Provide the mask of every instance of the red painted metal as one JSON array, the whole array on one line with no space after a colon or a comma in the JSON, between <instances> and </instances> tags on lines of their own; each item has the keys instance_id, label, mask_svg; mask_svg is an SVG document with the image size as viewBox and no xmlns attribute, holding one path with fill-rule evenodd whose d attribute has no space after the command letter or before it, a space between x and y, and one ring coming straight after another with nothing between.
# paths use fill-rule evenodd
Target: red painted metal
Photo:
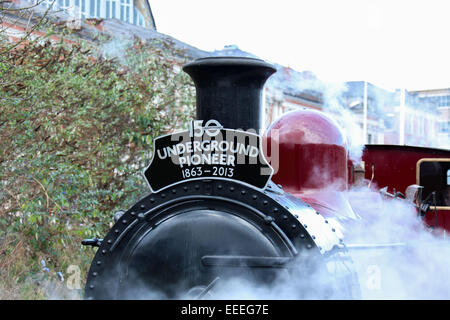
<instances>
[{"instance_id":1,"label":"red painted metal","mask_svg":"<svg viewBox=\"0 0 450 320\"><path fill-rule=\"evenodd\" d=\"M326 216L333 216L356 219L355 215L346 199L342 196L341 192L347 190L347 159L346 138L339 126L335 121L323 113L315 110L299 110L285 114L269 127L264 138L267 146L266 154L270 160L273 167L279 169L272 178L275 183L282 185L283 189L309 203L312 207ZM278 145L279 155L277 160L271 148Z\"/></svg>"},{"instance_id":2,"label":"red painted metal","mask_svg":"<svg viewBox=\"0 0 450 320\"><path fill-rule=\"evenodd\" d=\"M279 169L273 177L273 181L282 185L285 190L292 193L296 193L319 189L328 188L332 185L339 190L347 190L347 159L346 140L344 134L335 121L319 111L309 110L299 110L288 113L277 120L266 131L267 147L267 156L271 158L271 144L278 145L279 149L278 165L274 165ZM275 159L271 159L273 165Z\"/></svg>"},{"instance_id":3,"label":"red painted metal","mask_svg":"<svg viewBox=\"0 0 450 320\"><path fill-rule=\"evenodd\" d=\"M276 171L272 179L276 183L282 185L283 189L308 203L316 210L326 216L354 220L360 217L353 210L346 197L341 193L348 189L348 182L353 183L355 179L355 172L351 162L347 160L346 140L344 134L335 121L319 111L311 110L299 110L284 115L276 121L267 129L265 137L266 153ZM388 193L399 192L405 193L407 187L416 183L418 161L425 158L450 158L450 150L420 147L389 145L367 145L364 150L362 158L364 162L364 178L371 183L372 190L388 186ZM439 206L436 214L428 213L425 218L425 223L431 226L435 225L450 231L450 210L443 210ZM272 149L278 147L278 159Z\"/></svg>"},{"instance_id":4,"label":"red painted metal","mask_svg":"<svg viewBox=\"0 0 450 320\"><path fill-rule=\"evenodd\" d=\"M362 158L364 162L365 178L380 188L387 187L389 192L393 194L393 191L405 193L407 187L417 183L417 164L419 160L433 158L439 159L444 158L450 158L450 150L421 147L390 145L366 145ZM437 210L437 214L428 213L425 219L426 224L433 227L436 223L440 227L450 231L450 210Z\"/></svg>"}]
</instances>

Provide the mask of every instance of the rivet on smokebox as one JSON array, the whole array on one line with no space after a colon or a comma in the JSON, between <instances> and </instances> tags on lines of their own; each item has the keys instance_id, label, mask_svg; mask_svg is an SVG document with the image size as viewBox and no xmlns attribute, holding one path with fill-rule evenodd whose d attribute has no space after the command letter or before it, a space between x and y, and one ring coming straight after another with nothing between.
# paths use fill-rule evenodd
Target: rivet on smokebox
<instances>
[{"instance_id":1,"label":"rivet on smokebox","mask_svg":"<svg viewBox=\"0 0 450 320\"><path fill-rule=\"evenodd\" d=\"M305 238L305 235L304 234L300 234L300 238Z\"/></svg>"},{"instance_id":2,"label":"rivet on smokebox","mask_svg":"<svg viewBox=\"0 0 450 320\"><path fill-rule=\"evenodd\" d=\"M155 198L150 198L150 202L153 203L155 202ZM143 209L146 207L142 208Z\"/></svg>"},{"instance_id":3,"label":"rivet on smokebox","mask_svg":"<svg viewBox=\"0 0 450 320\"><path fill-rule=\"evenodd\" d=\"M94 289L94 285L90 285L90 289Z\"/></svg>"},{"instance_id":4,"label":"rivet on smokebox","mask_svg":"<svg viewBox=\"0 0 450 320\"><path fill-rule=\"evenodd\" d=\"M107 251L106 250L102 250L102 254L106 254Z\"/></svg>"},{"instance_id":5,"label":"rivet on smokebox","mask_svg":"<svg viewBox=\"0 0 450 320\"><path fill-rule=\"evenodd\" d=\"M145 209L145 205L141 204L143 205L140 205L141 210L142 209ZM153 198L153 200L154 200L154 199Z\"/></svg>"},{"instance_id":6,"label":"rivet on smokebox","mask_svg":"<svg viewBox=\"0 0 450 320\"><path fill-rule=\"evenodd\" d=\"M96 265L101 265L101 261L100 260L96 262L98 264Z\"/></svg>"},{"instance_id":7,"label":"rivet on smokebox","mask_svg":"<svg viewBox=\"0 0 450 320\"><path fill-rule=\"evenodd\" d=\"M161 198L165 198L166 196L165 192L164 194L163 192L161 195Z\"/></svg>"},{"instance_id":8,"label":"rivet on smokebox","mask_svg":"<svg viewBox=\"0 0 450 320\"><path fill-rule=\"evenodd\" d=\"M264 205L267 205L268 203L267 199L266 201L265 199L263 202Z\"/></svg>"},{"instance_id":9,"label":"rivet on smokebox","mask_svg":"<svg viewBox=\"0 0 450 320\"><path fill-rule=\"evenodd\" d=\"M257 199L257 195L253 195L252 197L255 201Z\"/></svg>"},{"instance_id":10,"label":"rivet on smokebox","mask_svg":"<svg viewBox=\"0 0 450 320\"><path fill-rule=\"evenodd\" d=\"M176 192L176 189L172 189L172 193L175 194L176 194L177 190Z\"/></svg>"},{"instance_id":11,"label":"rivet on smokebox","mask_svg":"<svg viewBox=\"0 0 450 320\"><path fill-rule=\"evenodd\" d=\"M93 274L92 274L94 277L98 275L98 273L97 272L93 272Z\"/></svg>"},{"instance_id":12,"label":"rivet on smokebox","mask_svg":"<svg viewBox=\"0 0 450 320\"><path fill-rule=\"evenodd\" d=\"M307 246L308 249L311 249L312 247L311 243L310 245L309 243Z\"/></svg>"},{"instance_id":13,"label":"rivet on smokebox","mask_svg":"<svg viewBox=\"0 0 450 320\"><path fill-rule=\"evenodd\" d=\"M138 216L139 219L142 220L145 218L144 214L142 213L141 212Z\"/></svg>"},{"instance_id":14,"label":"rivet on smokebox","mask_svg":"<svg viewBox=\"0 0 450 320\"><path fill-rule=\"evenodd\" d=\"M127 220L123 219L125 220L122 220L122 223L125 224L127 223Z\"/></svg>"},{"instance_id":15,"label":"rivet on smokebox","mask_svg":"<svg viewBox=\"0 0 450 320\"><path fill-rule=\"evenodd\" d=\"M222 185L218 185L218 189L220 190L224 187Z\"/></svg>"},{"instance_id":16,"label":"rivet on smokebox","mask_svg":"<svg viewBox=\"0 0 450 320\"><path fill-rule=\"evenodd\" d=\"M188 187L186 186L184 186L183 189L184 191L188 191Z\"/></svg>"},{"instance_id":17,"label":"rivet on smokebox","mask_svg":"<svg viewBox=\"0 0 450 320\"><path fill-rule=\"evenodd\" d=\"M112 240L110 239L106 242L109 244L113 243L112 242Z\"/></svg>"},{"instance_id":18,"label":"rivet on smokebox","mask_svg":"<svg viewBox=\"0 0 450 320\"><path fill-rule=\"evenodd\" d=\"M120 232L120 230L119 229L115 229L115 231L114 231L116 234Z\"/></svg>"},{"instance_id":19,"label":"rivet on smokebox","mask_svg":"<svg viewBox=\"0 0 450 320\"><path fill-rule=\"evenodd\" d=\"M264 219L264 220L267 225L271 224L274 220L271 216L266 216Z\"/></svg>"},{"instance_id":20,"label":"rivet on smokebox","mask_svg":"<svg viewBox=\"0 0 450 320\"><path fill-rule=\"evenodd\" d=\"M229 189L232 193L235 189L234 187L230 187Z\"/></svg>"},{"instance_id":21,"label":"rivet on smokebox","mask_svg":"<svg viewBox=\"0 0 450 320\"><path fill-rule=\"evenodd\" d=\"M121 210L117 211L114 215L114 221L117 222L125 213L125 211Z\"/></svg>"},{"instance_id":22,"label":"rivet on smokebox","mask_svg":"<svg viewBox=\"0 0 450 320\"><path fill-rule=\"evenodd\" d=\"M199 185L195 185L195 189L198 190L199 190L200 186Z\"/></svg>"},{"instance_id":23,"label":"rivet on smokebox","mask_svg":"<svg viewBox=\"0 0 450 320\"><path fill-rule=\"evenodd\" d=\"M244 191L243 189L241 192L242 195L245 195L246 193L245 189Z\"/></svg>"},{"instance_id":24,"label":"rivet on smokebox","mask_svg":"<svg viewBox=\"0 0 450 320\"><path fill-rule=\"evenodd\" d=\"M278 208L274 208L273 211L275 213L277 213L279 211Z\"/></svg>"}]
</instances>

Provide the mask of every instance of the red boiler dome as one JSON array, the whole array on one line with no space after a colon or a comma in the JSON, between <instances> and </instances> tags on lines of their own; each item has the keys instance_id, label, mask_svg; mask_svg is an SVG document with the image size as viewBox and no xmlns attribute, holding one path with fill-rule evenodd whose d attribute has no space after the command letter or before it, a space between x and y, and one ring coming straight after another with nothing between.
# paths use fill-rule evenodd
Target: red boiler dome
<instances>
[{"instance_id":1,"label":"red boiler dome","mask_svg":"<svg viewBox=\"0 0 450 320\"><path fill-rule=\"evenodd\" d=\"M290 112L284 115L272 124L267 130L265 135L267 150L266 155L275 169L273 180L276 184L281 184L286 191L294 194L316 192L322 189L347 190L347 156L346 139L341 128L333 119L321 112L308 109Z\"/></svg>"}]
</instances>

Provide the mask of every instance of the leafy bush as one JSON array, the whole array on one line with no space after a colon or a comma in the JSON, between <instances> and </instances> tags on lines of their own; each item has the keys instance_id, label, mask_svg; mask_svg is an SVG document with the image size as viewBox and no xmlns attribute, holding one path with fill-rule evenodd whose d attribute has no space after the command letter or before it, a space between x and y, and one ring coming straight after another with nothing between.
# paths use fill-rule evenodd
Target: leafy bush
<instances>
[{"instance_id":1,"label":"leafy bush","mask_svg":"<svg viewBox=\"0 0 450 320\"><path fill-rule=\"evenodd\" d=\"M57 43L41 38L20 45L12 50L5 51L9 43L0 38L0 103L0 271L0 278L7 278L18 283L25 283L27 277L40 271L39 261L44 258L54 270L64 271L69 264L79 264L85 274L94 252L92 248L82 248L79 241L83 238L104 235L111 226L113 213L117 210L127 208L149 191L141 174L150 161L153 138L181 127L193 116L194 88L188 76L181 71L179 55L170 43L157 41L147 43L136 41L121 54L120 60L105 58L98 46L61 40ZM31 294L25 297L42 297Z\"/></svg>"}]
</instances>

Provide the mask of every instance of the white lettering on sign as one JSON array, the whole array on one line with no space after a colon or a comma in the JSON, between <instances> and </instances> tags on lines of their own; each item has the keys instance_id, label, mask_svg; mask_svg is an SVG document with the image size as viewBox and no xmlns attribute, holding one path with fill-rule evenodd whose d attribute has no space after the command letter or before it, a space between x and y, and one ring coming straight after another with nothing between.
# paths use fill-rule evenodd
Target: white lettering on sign
<instances>
[{"instance_id":1,"label":"white lettering on sign","mask_svg":"<svg viewBox=\"0 0 450 320\"><path fill-rule=\"evenodd\" d=\"M221 129L223 128L217 120L215 120L211 119L206 122L204 127L202 126L203 122L203 120L195 120L190 123L189 134L190 132L190 137L202 137L204 133L211 137L218 135Z\"/></svg>"},{"instance_id":2,"label":"white lettering on sign","mask_svg":"<svg viewBox=\"0 0 450 320\"><path fill-rule=\"evenodd\" d=\"M237 129L225 129L217 120L209 120L205 122L201 120L196 120L191 123L188 130L174 133L156 138L154 145L154 155L150 164L144 174L153 192L157 192L165 187L187 179L222 178L231 179L244 182L263 189L272 174L272 169L264 157L263 149L260 149L261 139L258 135L250 130L245 131Z\"/></svg>"},{"instance_id":3,"label":"white lettering on sign","mask_svg":"<svg viewBox=\"0 0 450 320\"><path fill-rule=\"evenodd\" d=\"M160 159L165 159L168 157L177 156L180 167L183 168L183 165L203 165L201 164L235 166L235 154L238 155L248 156L252 158L255 158L259 156L259 147L248 145L226 141L215 141L205 140L203 141L196 141L182 142L173 146L167 146L156 151L157 155ZM212 155L211 152L217 152Z\"/></svg>"}]
</instances>

